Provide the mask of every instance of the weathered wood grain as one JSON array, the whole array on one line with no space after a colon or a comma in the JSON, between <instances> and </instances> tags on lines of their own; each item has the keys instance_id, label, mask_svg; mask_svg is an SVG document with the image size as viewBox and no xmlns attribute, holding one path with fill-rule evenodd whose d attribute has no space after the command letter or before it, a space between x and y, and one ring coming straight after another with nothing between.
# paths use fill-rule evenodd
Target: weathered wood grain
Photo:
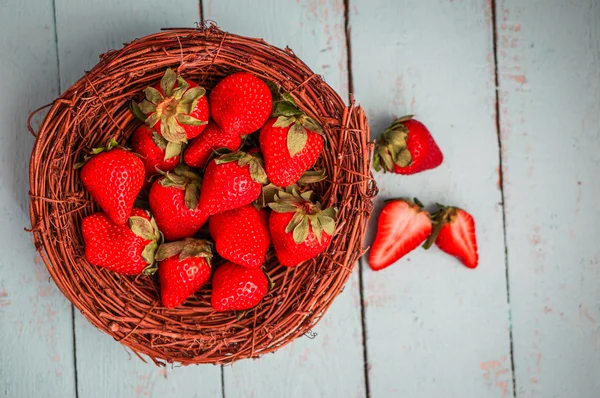
<instances>
[{"instance_id":1,"label":"weathered wood grain","mask_svg":"<svg viewBox=\"0 0 600 398\"><path fill-rule=\"evenodd\" d=\"M355 273L315 331L317 335L316 339L301 338L276 353L257 360L247 360L224 368L225 397L361 397L365 395L358 280ZM288 45L317 73L322 74L327 82L345 99L348 95L347 60L344 27L344 5L342 0L327 0L300 2L290 0L282 1L271 0L262 2L259 8L254 1L203 1L204 18L215 20L223 29L253 37L261 37L272 44L282 47Z\"/></svg>"},{"instance_id":2,"label":"weathered wood grain","mask_svg":"<svg viewBox=\"0 0 600 398\"><path fill-rule=\"evenodd\" d=\"M480 256L479 269L470 270L434 247L428 252L418 249L387 269L377 272L365 267L363 272L370 393L372 397L402 396L487 397L512 397L512 383L501 198L498 182L499 155L495 119L493 32L490 3L479 1L430 0L426 1L356 0L351 3L350 16L353 75L356 98L366 108L374 138L397 116L413 114L429 127L445 156L444 162L438 169L411 176L376 174L380 190L376 208L380 209L383 200L396 197L417 197L430 208L436 202L465 207L476 219Z\"/></svg>"},{"instance_id":3,"label":"weathered wood grain","mask_svg":"<svg viewBox=\"0 0 600 398\"><path fill-rule=\"evenodd\" d=\"M49 274L34 248L31 235L22 229L29 226L28 168L33 139L27 130L26 119L31 111L51 101L58 93L58 79L52 1L26 2L11 0L0 3L0 69L4 78L0 92L0 122L2 126L0 152L0 353L0 397L30 397L43 390L48 397L69 397L75 394L71 306L49 279Z\"/></svg>"},{"instance_id":4,"label":"weathered wood grain","mask_svg":"<svg viewBox=\"0 0 600 398\"><path fill-rule=\"evenodd\" d=\"M57 0L58 49L60 60L60 73L63 90L84 75L84 71L89 69L98 62L98 55L110 49L121 47L123 43L157 31L164 27L191 26L199 20L199 3L194 0L179 1L175 3L162 1L130 2L113 0L100 2L77 2L69 0ZM158 369L152 364L145 364L108 336L98 331L77 312L75 323L77 370L79 397L161 397L182 396L221 397L220 368L209 366L168 369Z\"/></svg>"},{"instance_id":5,"label":"weathered wood grain","mask_svg":"<svg viewBox=\"0 0 600 398\"><path fill-rule=\"evenodd\" d=\"M517 393L519 397L597 397L600 389L600 252L598 245L600 213L597 204L600 193L598 174L600 170L600 4L595 0L532 2L501 0L498 4L497 15L502 137L509 270Z\"/></svg>"}]
</instances>

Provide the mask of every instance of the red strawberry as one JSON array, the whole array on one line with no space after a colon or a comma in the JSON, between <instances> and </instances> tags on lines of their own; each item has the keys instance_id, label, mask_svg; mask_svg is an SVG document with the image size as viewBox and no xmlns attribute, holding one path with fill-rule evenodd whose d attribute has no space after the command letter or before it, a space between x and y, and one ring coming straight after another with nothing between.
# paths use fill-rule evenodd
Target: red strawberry
<instances>
[{"instance_id":1,"label":"red strawberry","mask_svg":"<svg viewBox=\"0 0 600 398\"><path fill-rule=\"evenodd\" d=\"M218 149L225 148L231 151L236 151L241 146L242 140L240 135L234 134L227 134L214 122L210 120L203 134L191 141L184 153L184 161L188 166L196 168L204 168L213 153Z\"/></svg>"},{"instance_id":2,"label":"red strawberry","mask_svg":"<svg viewBox=\"0 0 600 398\"><path fill-rule=\"evenodd\" d=\"M162 233L167 241L172 241L192 236L204 225L209 215L198 206L198 201L200 189L200 177L185 166L181 165L176 167L175 172L167 174L154 182L151 187L148 200L150 208Z\"/></svg>"},{"instance_id":3,"label":"red strawberry","mask_svg":"<svg viewBox=\"0 0 600 398\"><path fill-rule=\"evenodd\" d=\"M160 245L156 254L156 259L158 262L158 272L160 280L161 299L164 306L168 308L175 308L181 304L210 280L211 272L211 264L212 254L209 242L190 238L183 239L185 240Z\"/></svg>"},{"instance_id":4,"label":"red strawberry","mask_svg":"<svg viewBox=\"0 0 600 398\"><path fill-rule=\"evenodd\" d=\"M390 127L383 132L377 143L374 160L374 167L378 172L382 167L384 171L393 171L394 173L408 175L435 168L441 164L443 160L443 155L427 128L423 124L409 116L405 116L394 121Z\"/></svg>"},{"instance_id":5,"label":"red strawberry","mask_svg":"<svg viewBox=\"0 0 600 398\"><path fill-rule=\"evenodd\" d=\"M208 214L215 214L244 206L254 201L261 195L262 185L267 183L266 174L262 166L262 159L256 154L250 154L242 152L234 152L222 156L209 162L205 172L200 199L200 207Z\"/></svg>"},{"instance_id":6,"label":"red strawberry","mask_svg":"<svg viewBox=\"0 0 600 398\"><path fill-rule=\"evenodd\" d=\"M131 138L131 146L134 152L139 154L144 164L146 172L146 180L153 175L158 173L157 168L163 172L172 171L179 163L180 157L178 153L174 156L168 157L165 150L168 142L154 130L146 125L140 125L135 131Z\"/></svg>"},{"instance_id":7,"label":"red strawberry","mask_svg":"<svg viewBox=\"0 0 600 398\"><path fill-rule=\"evenodd\" d=\"M246 206L220 213L211 217L209 223L210 233L215 243L216 251L224 258L237 264L250 268L258 268L263 264L266 252L270 244L270 239L268 225L266 216L267 210L258 210L252 205L246 205Z\"/></svg>"},{"instance_id":8,"label":"red strawberry","mask_svg":"<svg viewBox=\"0 0 600 398\"><path fill-rule=\"evenodd\" d=\"M148 126L153 127L168 141L167 154L181 153L182 143L199 135L205 129L209 116L209 107L204 88L191 81L176 75L173 70L167 69L159 84L154 87L148 87L144 90L146 97L140 104L132 103L132 110L135 115L145 121Z\"/></svg>"},{"instance_id":9,"label":"red strawberry","mask_svg":"<svg viewBox=\"0 0 600 398\"><path fill-rule=\"evenodd\" d=\"M293 117L280 116L279 118L271 118L261 129L259 141L265 164L267 175L270 181L276 185L282 187L289 186L297 182L304 172L315 163L323 148L323 139L320 134L321 128L316 123L308 122L304 124ZM313 120L309 118L305 120Z\"/></svg>"},{"instance_id":10,"label":"red strawberry","mask_svg":"<svg viewBox=\"0 0 600 398\"><path fill-rule=\"evenodd\" d=\"M242 135L249 134L259 129L266 121L271 111L272 105L271 93L268 86L261 80L251 74L244 72L238 72L223 79L215 86L210 95L210 110L213 120L228 133Z\"/></svg>"},{"instance_id":11,"label":"red strawberry","mask_svg":"<svg viewBox=\"0 0 600 398\"><path fill-rule=\"evenodd\" d=\"M264 273L261 269L251 269L230 262L226 262L217 268L212 279L212 292L211 303L215 311L222 312L236 310L246 310L255 307L262 299L265 295L268 289L268 280Z\"/></svg>"},{"instance_id":12,"label":"red strawberry","mask_svg":"<svg viewBox=\"0 0 600 398\"><path fill-rule=\"evenodd\" d=\"M330 208L323 210L318 202L314 205L310 200L311 190L300 194L293 188L287 192L281 191L276 195L275 202L268 204L273 211L270 216L269 225L276 256L282 265L292 267L317 256L327 248L335 231L335 219L337 212L337 208Z\"/></svg>"},{"instance_id":13,"label":"red strawberry","mask_svg":"<svg viewBox=\"0 0 600 398\"><path fill-rule=\"evenodd\" d=\"M389 266L419 246L430 235L432 228L432 224L427 211L423 210L419 202L415 200L417 203L404 199L393 199L386 203L379 217L377 233L369 255L369 265L374 270L380 270Z\"/></svg>"},{"instance_id":14,"label":"red strawberry","mask_svg":"<svg viewBox=\"0 0 600 398\"><path fill-rule=\"evenodd\" d=\"M432 216L435 227L433 232L424 247L429 248L434 242L441 250L456 257L466 266L470 268L476 268L478 264L478 250L475 231L475 225L473 217L464 210L454 207L448 207L440 205L440 210Z\"/></svg>"},{"instance_id":15,"label":"red strawberry","mask_svg":"<svg viewBox=\"0 0 600 398\"><path fill-rule=\"evenodd\" d=\"M115 224L124 224L130 216L134 202L144 183L145 171L143 162L134 153L118 147L118 143L113 138L105 148L94 148L91 157L86 157L86 161L81 170L81 181L92 197Z\"/></svg>"},{"instance_id":16,"label":"red strawberry","mask_svg":"<svg viewBox=\"0 0 600 398\"><path fill-rule=\"evenodd\" d=\"M154 221L147 212L141 209L133 208L128 224L118 225L114 223L103 213L95 213L84 218L81 225L85 249L85 256L90 264L103 267L118 273L128 275L134 275L139 274L146 269L151 273L155 254L160 236L159 232Z\"/></svg>"}]
</instances>

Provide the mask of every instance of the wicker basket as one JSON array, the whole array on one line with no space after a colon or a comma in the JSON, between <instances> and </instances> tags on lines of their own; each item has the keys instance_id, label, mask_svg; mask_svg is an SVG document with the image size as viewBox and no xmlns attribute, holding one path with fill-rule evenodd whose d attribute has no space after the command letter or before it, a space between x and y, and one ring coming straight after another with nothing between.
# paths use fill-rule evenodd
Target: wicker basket
<instances>
[{"instance_id":1,"label":"wicker basket","mask_svg":"<svg viewBox=\"0 0 600 398\"><path fill-rule=\"evenodd\" d=\"M106 53L92 70L54 101L38 132L30 163L30 213L35 244L53 279L63 293L91 323L134 351L141 358L143 353L158 365L173 362L184 364L209 363L226 363L274 351L309 331L319 320L343 288L358 258L363 254L362 241L372 206L371 200L377 190L370 171L372 147L366 118L361 108L353 105L347 107L339 96L288 49L275 48L262 40L233 35L210 26L193 29L171 29L136 40L120 50ZM127 106L133 98L139 99L142 89L159 81L167 66L210 89L222 77L241 70L279 84L295 98L302 110L323 124L327 139L326 147L317 166L326 170L328 179L311 186L327 207L336 205L339 209L337 232L328 250L317 258L291 269L279 265L272 252L268 252L265 269L275 284L258 307L240 317L233 313L215 313L210 304L210 286L203 288L179 307L172 309L161 308L158 282L155 277L126 277L90 264L85 260L80 225L85 216L98 209L80 183L78 173L73 166L90 149L112 137L124 144L137 125Z\"/></svg>"}]
</instances>

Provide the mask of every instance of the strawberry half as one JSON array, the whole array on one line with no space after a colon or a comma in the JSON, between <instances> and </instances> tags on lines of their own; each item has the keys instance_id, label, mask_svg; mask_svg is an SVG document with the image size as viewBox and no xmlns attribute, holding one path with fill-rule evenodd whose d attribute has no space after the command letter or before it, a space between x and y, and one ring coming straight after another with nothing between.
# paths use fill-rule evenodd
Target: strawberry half
<instances>
[{"instance_id":1,"label":"strawberry half","mask_svg":"<svg viewBox=\"0 0 600 398\"><path fill-rule=\"evenodd\" d=\"M237 310L245 310L250 309L258 305L268 290L268 280L264 273L260 268L256 269L247 268L230 262L226 262L217 268L212 279L212 292L211 303L213 308L218 312Z\"/></svg>"},{"instance_id":2,"label":"strawberry half","mask_svg":"<svg viewBox=\"0 0 600 398\"><path fill-rule=\"evenodd\" d=\"M230 134L244 135L249 134L259 129L265 122L269 116L272 106L272 97L268 86L261 80L250 73L239 72L223 78L210 93L210 109L213 120L226 132Z\"/></svg>"},{"instance_id":3,"label":"strawberry half","mask_svg":"<svg viewBox=\"0 0 600 398\"><path fill-rule=\"evenodd\" d=\"M204 225L209 215L198 206L199 194L201 187L201 178L186 166L178 165L173 173L169 173L154 182L150 190L148 199L150 208L162 233L167 241L172 241L192 236Z\"/></svg>"},{"instance_id":4,"label":"strawberry half","mask_svg":"<svg viewBox=\"0 0 600 398\"><path fill-rule=\"evenodd\" d=\"M231 210L212 216L209 221L210 234L215 242L216 251L224 258L237 264L250 268L258 268L263 264L267 250L270 245L270 239L267 219L268 215L266 210L258 210L252 205L248 205L235 209Z\"/></svg>"},{"instance_id":5,"label":"strawberry half","mask_svg":"<svg viewBox=\"0 0 600 398\"><path fill-rule=\"evenodd\" d=\"M428 212L424 210L418 201L413 202L405 199L394 199L386 202L379 218L376 236L369 255L369 265L375 271L380 270L389 266L416 248L425 241L430 234L432 229L432 224Z\"/></svg>"},{"instance_id":6,"label":"strawberry half","mask_svg":"<svg viewBox=\"0 0 600 398\"><path fill-rule=\"evenodd\" d=\"M136 198L145 183L145 169L144 164L140 158L130 151L120 148L115 140L111 139L107 146L93 149L90 156L86 156L85 163L79 163L74 166L77 168L81 167L80 177L83 185L102 209L115 224L125 224L130 216Z\"/></svg>"},{"instance_id":7,"label":"strawberry half","mask_svg":"<svg viewBox=\"0 0 600 398\"><path fill-rule=\"evenodd\" d=\"M257 154L251 154L239 151L224 155L209 162L205 172L200 199L200 207L207 213L211 215L244 206L251 203L261 195L262 185L267 183L267 177L262 165L262 158Z\"/></svg>"},{"instance_id":8,"label":"strawberry half","mask_svg":"<svg viewBox=\"0 0 600 398\"><path fill-rule=\"evenodd\" d=\"M239 149L242 143L242 139L240 135L234 134L229 134L225 132L213 121L209 121L205 131L198 137L192 140L184 152L184 161L188 166L196 168L204 168L211 157L214 154L219 150L224 148L230 151L235 151Z\"/></svg>"},{"instance_id":9,"label":"strawberry half","mask_svg":"<svg viewBox=\"0 0 600 398\"><path fill-rule=\"evenodd\" d=\"M296 266L307 260L314 258L326 249L335 233L337 209L333 208L322 210L320 203L312 203L310 199L313 191L307 191L301 194L297 192L296 187L290 187L285 191L281 191L276 194L275 202L267 204L273 210L269 219L269 226L276 256L281 264L288 267Z\"/></svg>"},{"instance_id":10,"label":"strawberry half","mask_svg":"<svg viewBox=\"0 0 600 398\"><path fill-rule=\"evenodd\" d=\"M443 251L458 258L463 264L469 268L476 268L478 264L478 250L475 229L475 223L473 217L465 211L456 207L447 207L439 204L440 210L432 216L434 224L434 229L432 234L423 247L427 249L434 243Z\"/></svg>"},{"instance_id":11,"label":"strawberry half","mask_svg":"<svg viewBox=\"0 0 600 398\"><path fill-rule=\"evenodd\" d=\"M443 155L427 128L423 124L416 120L410 115L396 119L382 134L377 143L374 158L374 167L376 171L382 170L407 175L416 173L437 167L443 162Z\"/></svg>"},{"instance_id":12,"label":"strawberry half","mask_svg":"<svg viewBox=\"0 0 600 398\"><path fill-rule=\"evenodd\" d=\"M160 233L153 218L145 210L134 208L131 213L128 224L122 225L116 225L105 213L95 213L84 218L81 225L85 249L85 256L90 264L106 268L115 272L126 275L135 275L143 272L149 274L155 271L154 258L160 239Z\"/></svg>"},{"instance_id":13,"label":"strawberry half","mask_svg":"<svg viewBox=\"0 0 600 398\"><path fill-rule=\"evenodd\" d=\"M170 157L180 153L183 148L182 144L199 135L205 129L209 116L209 107L206 95L206 90L195 83L178 75L171 69L167 69L159 84L154 87L148 87L144 90L146 98L140 103L132 102L131 109L135 116L142 120L149 126L155 128L158 133L168 141L166 148L166 155Z\"/></svg>"},{"instance_id":14,"label":"strawberry half","mask_svg":"<svg viewBox=\"0 0 600 398\"><path fill-rule=\"evenodd\" d=\"M156 259L158 262L158 272L160 281L161 299L164 306L168 308L175 308L181 304L210 280L211 272L211 265L212 254L209 242L191 238L187 238L183 240L175 242L162 244L156 253Z\"/></svg>"}]
</instances>

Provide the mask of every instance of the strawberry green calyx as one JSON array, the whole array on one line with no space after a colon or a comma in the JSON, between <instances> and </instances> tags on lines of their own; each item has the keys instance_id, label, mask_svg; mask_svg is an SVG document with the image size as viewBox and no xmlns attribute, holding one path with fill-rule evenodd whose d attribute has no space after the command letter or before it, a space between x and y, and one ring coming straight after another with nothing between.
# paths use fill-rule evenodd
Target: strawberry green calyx
<instances>
[{"instance_id":1,"label":"strawberry green calyx","mask_svg":"<svg viewBox=\"0 0 600 398\"><path fill-rule=\"evenodd\" d=\"M163 239L161 234L153 217L147 212L150 217L150 220L139 216L133 216L129 218L129 227L134 234L146 240L151 241L145 247L141 255L148 265L143 271L143 275L151 275L155 273L157 269L155 256L158 247Z\"/></svg>"},{"instance_id":2,"label":"strawberry green calyx","mask_svg":"<svg viewBox=\"0 0 600 398\"><path fill-rule=\"evenodd\" d=\"M300 244L305 241L308 236L310 231L312 231L320 244L323 231L333 237L336 226L335 220L338 210L334 207L322 210L320 202L313 203L310 199L312 195L312 191L308 191L301 193L298 192L297 187L291 186L285 190L280 190L275 196L275 202L269 203L269 207L274 211L280 213L284 213L293 212L294 214L287 226L285 232L293 234L293 239L296 244Z\"/></svg>"},{"instance_id":3,"label":"strawberry green calyx","mask_svg":"<svg viewBox=\"0 0 600 398\"><path fill-rule=\"evenodd\" d=\"M105 146L93 148L89 153L89 154L84 156L84 160L75 164L74 166L75 170L80 168L95 155L105 152L109 151L115 148L119 148L124 150L128 150L130 149L120 146L114 137L109 139L109 140Z\"/></svg>"},{"instance_id":4,"label":"strawberry green calyx","mask_svg":"<svg viewBox=\"0 0 600 398\"><path fill-rule=\"evenodd\" d=\"M377 142L375 152L373 165L376 171L393 171L395 165L402 167L408 167L412 162L412 157L407 147L408 130L404 122L412 119L412 115L408 115L396 119L381 135Z\"/></svg>"},{"instance_id":5,"label":"strawberry green calyx","mask_svg":"<svg viewBox=\"0 0 600 398\"><path fill-rule=\"evenodd\" d=\"M154 127L159 120L160 122L160 134L169 142L181 144L187 142L186 133L181 124L186 125L199 126L207 123L207 121L198 120L190 115L194 110L200 98L206 94L206 90L202 87L198 86L190 88L188 83L182 77L177 75L172 69L167 69L161 80L160 85L161 92L153 87L148 87L144 90L146 97L143 101L136 106L132 104L131 107L133 113L137 116L142 113L146 116L144 120L147 125Z\"/></svg>"},{"instance_id":6,"label":"strawberry green calyx","mask_svg":"<svg viewBox=\"0 0 600 398\"><path fill-rule=\"evenodd\" d=\"M223 164L233 162L237 162L238 166L242 167L248 165L251 177L256 182L264 185L269 183L266 172L264 169L264 165L262 157L257 153L248 153L241 151L229 153L221 156L215 160L215 164Z\"/></svg>"},{"instance_id":7,"label":"strawberry green calyx","mask_svg":"<svg viewBox=\"0 0 600 398\"><path fill-rule=\"evenodd\" d=\"M445 206L438 203L439 210L431 215L431 219L433 224L432 233L423 245L423 249L429 249L433 244L436 240L443 226L450 223L454 222L460 209L456 207Z\"/></svg>"},{"instance_id":8,"label":"strawberry green calyx","mask_svg":"<svg viewBox=\"0 0 600 398\"><path fill-rule=\"evenodd\" d=\"M277 117L277 121L273 125L273 127L285 128L290 126L287 137L287 146L291 157L293 157L302 151L306 144L308 138L308 134L307 130L324 136L322 126L314 119L308 116L299 109L295 101L289 93L282 92L280 87L279 87L270 82L269 86L273 96L273 107L271 116Z\"/></svg>"},{"instance_id":9,"label":"strawberry green calyx","mask_svg":"<svg viewBox=\"0 0 600 398\"><path fill-rule=\"evenodd\" d=\"M186 238L180 241L162 244L158 249L155 257L157 261L162 261L174 256L179 255L179 260L182 261L188 258L193 257L204 258L209 267L211 266L211 261L213 256L211 248L211 243L205 240L190 238Z\"/></svg>"},{"instance_id":10,"label":"strawberry green calyx","mask_svg":"<svg viewBox=\"0 0 600 398\"><path fill-rule=\"evenodd\" d=\"M173 172L161 173L165 176L158 183L163 186L175 188L186 191L184 199L187 208L191 210L195 210L198 204L201 186L201 177L192 171L188 166L182 165L178 165Z\"/></svg>"},{"instance_id":11,"label":"strawberry green calyx","mask_svg":"<svg viewBox=\"0 0 600 398\"><path fill-rule=\"evenodd\" d=\"M325 170L309 170L304 173L297 182L298 184L303 185L307 185L325 180L327 177L325 173Z\"/></svg>"}]
</instances>

